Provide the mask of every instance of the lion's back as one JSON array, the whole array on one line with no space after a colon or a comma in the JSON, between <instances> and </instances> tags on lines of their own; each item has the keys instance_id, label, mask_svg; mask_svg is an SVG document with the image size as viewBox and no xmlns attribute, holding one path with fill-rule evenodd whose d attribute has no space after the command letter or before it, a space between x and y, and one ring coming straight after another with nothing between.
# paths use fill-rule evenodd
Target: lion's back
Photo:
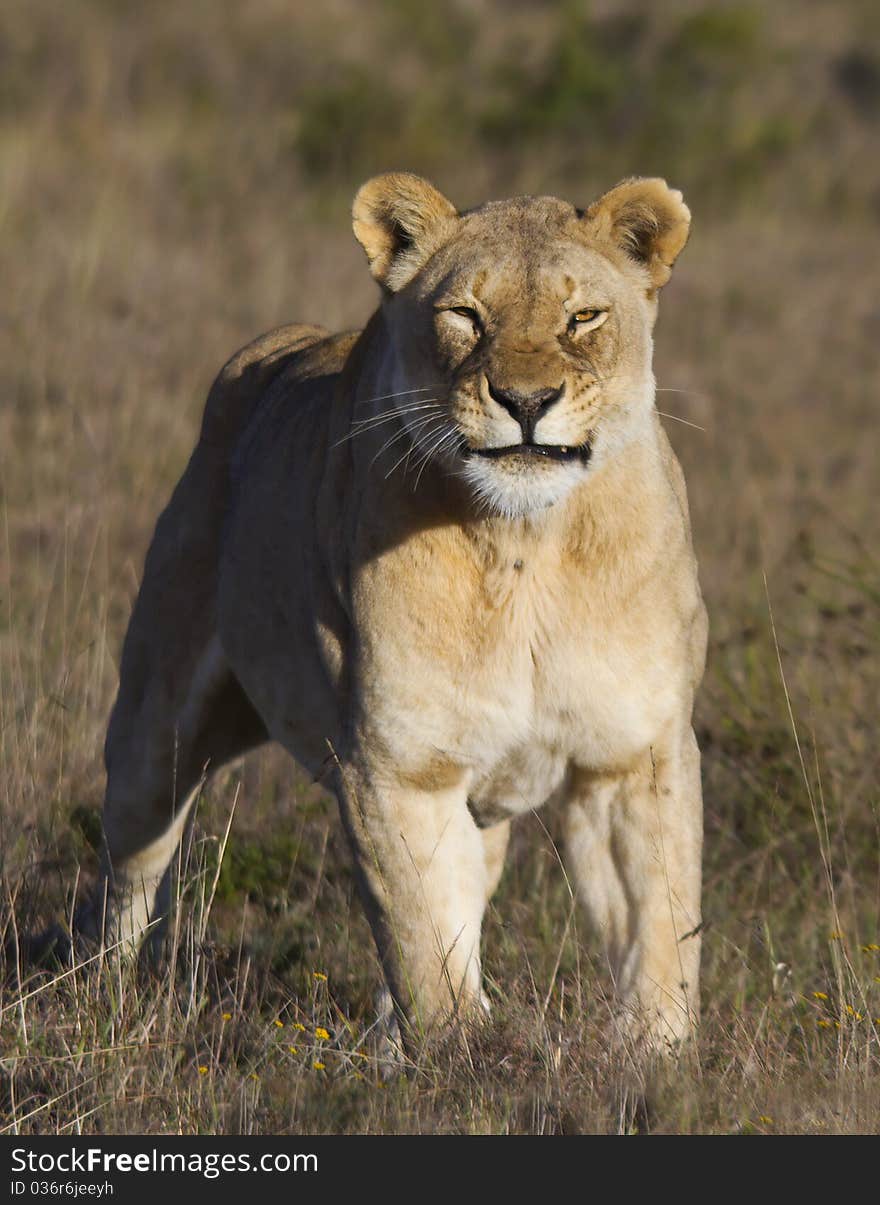
<instances>
[{"instance_id":1,"label":"lion's back","mask_svg":"<svg viewBox=\"0 0 880 1205\"><path fill-rule=\"evenodd\" d=\"M209 446L231 450L248 423L259 401L275 381L299 354L328 338L329 332L318 326L298 323L281 326L263 334L240 349L227 361L216 377L206 400L199 441Z\"/></svg>"}]
</instances>

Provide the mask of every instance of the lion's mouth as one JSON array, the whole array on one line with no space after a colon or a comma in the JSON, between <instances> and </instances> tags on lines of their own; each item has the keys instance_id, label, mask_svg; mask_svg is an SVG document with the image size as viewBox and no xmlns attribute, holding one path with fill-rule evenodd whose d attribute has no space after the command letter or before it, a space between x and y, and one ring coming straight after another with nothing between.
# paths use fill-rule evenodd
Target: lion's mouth
<instances>
[{"instance_id":1,"label":"lion's mouth","mask_svg":"<svg viewBox=\"0 0 880 1205\"><path fill-rule=\"evenodd\" d=\"M529 443L499 447L479 448L469 448L466 453L492 459L525 456L534 456L563 462L577 460L586 463L589 459L592 451L589 441L577 446L539 444Z\"/></svg>"}]
</instances>

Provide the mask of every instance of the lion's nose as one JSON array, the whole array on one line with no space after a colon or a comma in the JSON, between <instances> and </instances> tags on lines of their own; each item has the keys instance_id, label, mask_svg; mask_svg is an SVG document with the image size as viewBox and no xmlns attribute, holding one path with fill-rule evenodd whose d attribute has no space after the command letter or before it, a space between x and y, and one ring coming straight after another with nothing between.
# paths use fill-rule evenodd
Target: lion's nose
<instances>
[{"instance_id":1,"label":"lion's nose","mask_svg":"<svg viewBox=\"0 0 880 1205\"><path fill-rule=\"evenodd\" d=\"M503 389L496 386L487 377L488 395L506 410L519 424L523 433L523 441L527 443L532 441L535 427L544 414L563 396L564 383L557 387L544 389L532 392L525 392L514 389Z\"/></svg>"}]
</instances>

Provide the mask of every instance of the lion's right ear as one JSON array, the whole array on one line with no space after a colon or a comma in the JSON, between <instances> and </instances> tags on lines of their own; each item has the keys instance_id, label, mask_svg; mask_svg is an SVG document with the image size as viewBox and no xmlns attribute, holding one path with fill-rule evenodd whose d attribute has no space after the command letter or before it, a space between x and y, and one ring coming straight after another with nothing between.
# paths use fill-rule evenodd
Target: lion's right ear
<instances>
[{"instance_id":1,"label":"lion's right ear","mask_svg":"<svg viewBox=\"0 0 880 1205\"><path fill-rule=\"evenodd\" d=\"M453 204L423 178L409 173L388 173L373 178L361 187L354 200L352 212L354 234L366 252L372 276L384 287L393 292L407 284L450 233L458 214Z\"/></svg>"}]
</instances>

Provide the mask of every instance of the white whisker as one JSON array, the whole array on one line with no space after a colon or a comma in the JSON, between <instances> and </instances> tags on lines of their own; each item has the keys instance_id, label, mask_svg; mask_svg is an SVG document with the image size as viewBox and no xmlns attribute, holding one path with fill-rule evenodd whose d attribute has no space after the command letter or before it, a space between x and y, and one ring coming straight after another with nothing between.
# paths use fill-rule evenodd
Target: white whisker
<instances>
[{"instance_id":1,"label":"white whisker","mask_svg":"<svg viewBox=\"0 0 880 1205\"><path fill-rule=\"evenodd\" d=\"M384 480L387 480L404 461L407 461L414 451L415 445L409 444L404 454L394 464L385 475ZM406 473L406 467L403 472Z\"/></svg>"},{"instance_id":2,"label":"white whisker","mask_svg":"<svg viewBox=\"0 0 880 1205\"><path fill-rule=\"evenodd\" d=\"M427 386L398 391L384 395L380 395L358 400L355 404L359 406L369 404L374 402L383 401L412 394L426 392L436 388L442 384L441 381Z\"/></svg>"},{"instance_id":3,"label":"white whisker","mask_svg":"<svg viewBox=\"0 0 880 1205\"><path fill-rule=\"evenodd\" d=\"M429 408L436 408L438 400L436 397L429 399L424 399L406 406L393 407L380 413L361 420L353 420L352 429L361 430L368 429L375 425L379 425L395 417L413 413Z\"/></svg>"},{"instance_id":4,"label":"white whisker","mask_svg":"<svg viewBox=\"0 0 880 1205\"><path fill-rule=\"evenodd\" d=\"M416 449L417 445L413 442L405 453L398 459L385 476L386 481L398 467L398 466L408 459ZM441 417L434 417L435 422L443 423L445 420Z\"/></svg>"},{"instance_id":5,"label":"white whisker","mask_svg":"<svg viewBox=\"0 0 880 1205\"><path fill-rule=\"evenodd\" d=\"M661 411L658 408L657 413L660 415L701 431L706 432L706 428L688 420L681 418L676 415Z\"/></svg>"},{"instance_id":6,"label":"white whisker","mask_svg":"<svg viewBox=\"0 0 880 1205\"><path fill-rule=\"evenodd\" d=\"M425 410L438 410L437 399L423 399L407 406L395 407L366 419L354 421L349 431L333 444L332 448L336 447L358 435L363 434L394 419Z\"/></svg>"},{"instance_id":7,"label":"white whisker","mask_svg":"<svg viewBox=\"0 0 880 1205\"><path fill-rule=\"evenodd\" d=\"M417 468L417 473L413 489L413 493L417 490L422 475L429 461L437 457L443 449L458 438L459 434L456 428L452 427L441 435L425 454Z\"/></svg>"},{"instance_id":8,"label":"white whisker","mask_svg":"<svg viewBox=\"0 0 880 1205\"><path fill-rule=\"evenodd\" d=\"M376 461L385 451L391 447L403 437L410 436L430 422L434 421L437 416L432 414L417 420L410 428L403 424L400 430L395 432L381 447L371 460L369 468L372 468Z\"/></svg>"},{"instance_id":9,"label":"white whisker","mask_svg":"<svg viewBox=\"0 0 880 1205\"><path fill-rule=\"evenodd\" d=\"M663 387L657 386L655 392L672 392L689 395L701 400L709 400L709 395L701 391L683 388L673 387ZM672 414L658 410L657 412L663 416L703 431L707 429L689 420L684 419Z\"/></svg>"},{"instance_id":10,"label":"white whisker","mask_svg":"<svg viewBox=\"0 0 880 1205\"><path fill-rule=\"evenodd\" d=\"M433 442L426 447L422 446L421 449L422 453L418 460L413 467L413 471L417 474L415 483L413 487L414 491L417 487L422 472L438 446L446 439L448 432L442 429L438 433L436 430L432 433L435 437Z\"/></svg>"},{"instance_id":11,"label":"white whisker","mask_svg":"<svg viewBox=\"0 0 880 1205\"><path fill-rule=\"evenodd\" d=\"M388 450L410 433L406 428L402 428L394 433L381 447L372 458L368 467L372 469L378 459Z\"/></svg>"}]
</instances>

